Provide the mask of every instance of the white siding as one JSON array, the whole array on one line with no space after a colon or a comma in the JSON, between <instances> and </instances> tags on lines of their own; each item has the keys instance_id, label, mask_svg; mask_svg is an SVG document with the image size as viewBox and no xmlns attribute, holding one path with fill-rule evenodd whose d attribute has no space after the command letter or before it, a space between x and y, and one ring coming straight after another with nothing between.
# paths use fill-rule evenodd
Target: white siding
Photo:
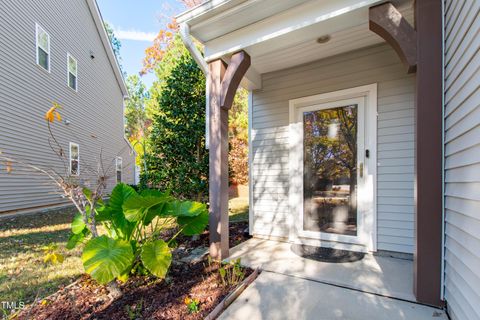
<instances>
[{"instance_id":1,"label":"white siding","mask_svg":"<svg viewBox=\"0 0 480 320\"><path fill-rule=\"evenodd\" d=\"M480 2L472 0L447 0L445 18L445 128L445 246L445 295L450 316L455 320L472 319L480 319L480 168L480 56L479 52L480 48Z\"/></svg>"},{"instance_id":2,"label":"white siding","mask_svg":"<svg viewBox=\"0 0 480 320\"><path fill-rule=\"evenodd\" d=\"M253 233L257 235L288 237L289 229L286 221L291 213L288 206L289 179L288 166L288 121L289 113L288 104L291 99L374 83L378 83L378 224L378 249L409 253L413 253L414 243L414 201L413 197L414 175L414 76L408 75L395 52L386 45L376 46L321 60L305 65L263 75L263 89L253 93L252 145L253 204L254 216Z\"/></svg>"}]
</instances>

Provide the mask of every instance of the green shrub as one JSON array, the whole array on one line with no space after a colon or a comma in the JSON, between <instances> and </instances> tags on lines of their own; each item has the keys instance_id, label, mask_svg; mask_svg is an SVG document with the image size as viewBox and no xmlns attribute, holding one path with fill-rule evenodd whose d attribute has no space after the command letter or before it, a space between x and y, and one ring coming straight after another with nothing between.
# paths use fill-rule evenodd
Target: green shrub
<instances>
[{"instance_id":1,"label":"green shrub","mask_svg":"<svg viewBox=\"0 0 480 320\"><path fill-rule=\"evenodd\" d=\"M223 286L231 286L236 285L242 281L245 277L245 273L244 269L241 265L241 261L239 257L238 259L228 262L221 262L220 268L218 269L221 280Z\"/></svg>"},{"instance_id":2,"label":"green shrub","mask_svg":"<svg viewBox=\"0 0 480 320\"><path fill-rule=\"evenodd\" d=\"M159 96L152 95L155 100L156 108L148 141L148 151L146 157L148 170L148 174L142 173L142 184L162 190L171 190L173 195L180 198L193 199L204 201L208 196L208 152L205 148L205 78L202 72L187 52L179 57L167 78L162 81Z\"/></svg>"},{"instance_id":3,"label":"green shrub","mask_svg":"<svg viewBox=\"0 0 480 320\"><path fill-rule=\"evenodd\" d=\"M160 278L164 278L168 270L172 260L170 245L180 233L190 236L203 232L208 222L208 212L204 203L177 200L169 194L153 190L145 190L138 193L130 186L123 184L118 184L113 190L108 204L102 204L96 209L95 222L101 224L105 227L108 234L88 239L90 232L80 214L75 217L72 223L72 233L67 244L67 248L74 248L78 243L86 242L82 255L82 259L85 271L100 283L104 284L116 279L126 281L130 274L148 272ZM179 231L167 241L158 238L164 228L171 227L174 222L178 225Z\"/></svg>"}]
</instances>

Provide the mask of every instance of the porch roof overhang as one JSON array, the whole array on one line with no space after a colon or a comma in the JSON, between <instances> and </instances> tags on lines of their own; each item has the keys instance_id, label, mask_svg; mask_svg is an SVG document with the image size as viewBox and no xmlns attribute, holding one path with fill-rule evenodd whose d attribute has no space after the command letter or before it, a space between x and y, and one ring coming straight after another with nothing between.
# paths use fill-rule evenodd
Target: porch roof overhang
<instances>
[{"instance_id":1,"label":"porch roof overhang","mask_svg":"<svg viewBox=\"0 0 480 320\"><path fill-rule=\"evenodd\" d=\"M261 74L287 68L384 42L382 38L369 30L369 8L384 2L379 0L261 0L210 0L176 17L178 22L188 24L191 35L205 45L205 60L209 62L220 58L228 63L232 53L243 50L250 55L252 63L241 84L248 89L261 89ZM413 0L394 0L391 1L408 21L413 25ZM320 43L316 40L325 36L328 42Z\"/></svg>"}]
</instances>

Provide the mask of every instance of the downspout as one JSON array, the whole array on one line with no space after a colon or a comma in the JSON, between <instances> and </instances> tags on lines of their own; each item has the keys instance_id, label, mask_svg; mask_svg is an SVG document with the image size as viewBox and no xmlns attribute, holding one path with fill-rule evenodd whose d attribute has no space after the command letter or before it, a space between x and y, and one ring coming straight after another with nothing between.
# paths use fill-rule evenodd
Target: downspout
<instances>
[{"instance_id":1,"label":"downspout","mask_svg":"<svg viewBox=\"0 0 480 320\"><path fill-rule=\"evenodd\" d=\"M209 70L208 65L203 56L196 46L193 42L190 33L190 26L186 23L182 23L180 26L180 35L183 42L187 49L190 53L198 65L205 75L206 79L206 117L205 134L205 143L206 149L209 149L209 101L210 81Z\"/></svg>"}]
</instances>

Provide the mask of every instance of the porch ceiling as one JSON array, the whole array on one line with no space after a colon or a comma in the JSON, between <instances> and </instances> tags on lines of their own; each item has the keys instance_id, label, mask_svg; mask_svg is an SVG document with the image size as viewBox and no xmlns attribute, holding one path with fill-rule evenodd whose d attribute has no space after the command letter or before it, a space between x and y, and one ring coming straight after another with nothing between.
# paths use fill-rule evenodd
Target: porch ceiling
<instances>
[{"instance_id":1,"label":"porch ceiling","mask_svg":"<svg viewBox=\"0 0 480 320\"><path fill-rule=\"evenodd\" d=\"M186 23L190 26L191 34L205 44L205 59L211 61L222 57L227 63L232 52L244 50L250 55L252 64L242 85L250 89L257 89L261 87L260 74L287 68L384 42L382 38L369 30L368 23L368 8L386 1L370 0L261 0L211 0L177 17L180 23ZM393 0L392 2L413 26L413 0ZM317 38L328 35L331 39L325 43L318 43Z\"/></svg>"},{"instance_id":2,"label":"porch ceiling","mask_svg":"<svg viewBox=\"0 0 480 320\"><path fill-rule=\"evenodd\" d=\"M384 42L382 38L369 30L368 23L363 24L345 29L332 33L324 32L323 35L319 29L318 33L310 32L311 38L299 43L295 43L265 52L258 47L254 47L246 49L252 58L252 66L257 72L261 74L283 69L303 64L328 57ZM413 19L413 10L409 8L405 8L402 13L409 21ZM317 42L318 38L327 34L331 38L327 43L321 44Z\"/></svg>"}]
</instances>

